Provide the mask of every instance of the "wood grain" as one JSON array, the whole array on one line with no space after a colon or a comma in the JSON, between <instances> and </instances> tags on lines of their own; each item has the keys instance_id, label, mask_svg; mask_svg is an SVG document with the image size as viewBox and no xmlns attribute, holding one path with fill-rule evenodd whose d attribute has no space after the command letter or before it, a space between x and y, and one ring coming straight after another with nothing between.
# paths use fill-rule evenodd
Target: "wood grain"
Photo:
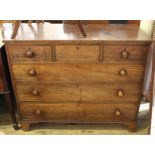
<instances>
[{"instance_id":1,"label":"wood grain","mask_svg":"<svg viewBox=\"0 0 155 155\"><path fill-rule=\"evenodd\" d=\"M115 84L44 84L40 85L36 84L17 84L16 87L16 92L18 101L60 101L77 102L81 102L81 103L85 102L89 102L104 103L105 101L108 103L112 102L115 103L122 103L127 104L125 103L132 102L137 103L139 102L140 88L140 84L126 84L119 83ZM118 90L122 90L124 94L123 96L118 96ZM38 94L33 94L34 90L38 91Z\"/></svg>"},{"instance_id":2,"label":"wood grain","mask_svg":"<svg viewBox=\"0 0 155 155\"><path fill-rule=\"evenodd\" d=\"M36 24L32 23L30 27L28 24L21 24L16 39L12 40L9 38L12 31L10 27L3 30L3 40L7 48L7 53L14 89L16 95L18 110L21 116L22 129L28 130L31 123L40 122L44 122L85 123L122 123L132 130L136 129L139 107L142 94L142 83L144 79L144 70L147 59L148 49L153 39L146 35L143 31L139 30L139 26L133 25L109 24L88 24L84 27L87 34L86 38L82 37L77 25L73 24Z\"/></svg>"},{"instance_id":3,"label":"wood grain","mask_svg":"<svg viewBox=\"0 0 155 155\"><path fill-rule=\"evenodd\" d=\"M131 121L135 121L136 117L137 108L138 108L136 104L112 104L114 103L108 104L94 104L96 103L89 104L85 104L69 103L65 104L61 103L52 104L48 103L44 104L41 104L41 102L21 102L20 104L20 108L21 114L23 119L39 119L40 121L44 121L49 120L52 122L79 122L105 122L109 121L116 122L127 121L125 122ZM121 116L118 117L114 115L117 108L121 111ZM40 113L40 115L36 114L37 109L38 111L39 109Z\"/></svg>"},{"instance_id":4,"label":"wood grain","mask_svg":"<svg viewBox=\"0 0 155 155\"><path fill-rule=\"evenodd\" d=\"M117 61L145 61L147 57L148 51L148 46L104 46L104 59L106 62ZM127 57L123 57L123 52L127 52L128 54L128 56Z\"/></svg>"},{"instance_id":5,"label":"wood grain","mask_svg":"<svg viewBox=\"0 0 155 155\"><path fill-rule=\"evenodd\" d=\"M82 45L78 44L76 45L56 45L55 49L56 55L56 61L59 62L97 62L99 59L100 49L99 51L99 46L91 45Z\"/></svg>"},{"instance_id":6,"label":"wood grain","mask_svg":"<svg viewBox=\"0 0 155 155\"><path fill-rule=\"evenodd\" d=\"M51 50L51 46L36 46L24 45L26 46L12 45L14 46L9 46L8 49L9 54L10 58L10 61L13 62L24 62L22 61L31 62L42 62L51 61L52 59L52 54L51 56L52 51ZM26 54L29 52L33 53L31 57Z\"/></svg>"},{"instance_id":7,"label":"wood grain","mask_svg":"<svg viewBox=\"0 0 155 155\"><path fill-rule=\"evenodd\" d=\"M135 42L138 43L144 43L149 42L149 44L152 40L152 38L144 33L142 30L140 30L138 25L128 24L130 25L120 24L88 24L85 28L86 34L87 32L87 37L85 38L82 36L77 25L73 24L57 24L43 23L45 24L40 24L38 27L38 24L32 24L32 27L27 24L22 24L20 25L18 33L15 40L10 39L12 34L12 27L10 26L6 29L3 30L3 40L4 42L13 43L21 42L22 43L26 41L27 42L32 43L36 43L36 41L40 41L41 43L60 42L62 43L71 41L72 43L76 41L85 42L103 42L104 40L104 43L108 42L122 41L129 42L133 45Z\"/></svg>"},{"instance_id":8,"label":"wood grain","mask_svg":"<svg viewBox=\"0 0 155 155\"><path fill-rule=\"evenodd\" d=\"M15 81L34 82L43 82L43 81L63 83L80 83L97 82L97 83L105 81L113 82L115 81L122 82L133 81L138 82L142 81L143 77L142 78L144 66L141 64L89 64L38 64L12 64L12 69ZM123 69L124 69L126 70L127 74L126 76L121 76L119 72ZM28 71L32 70L32 69L36 71L36 75L34 76L30 76Z\"/></svg>"}]
</instances>

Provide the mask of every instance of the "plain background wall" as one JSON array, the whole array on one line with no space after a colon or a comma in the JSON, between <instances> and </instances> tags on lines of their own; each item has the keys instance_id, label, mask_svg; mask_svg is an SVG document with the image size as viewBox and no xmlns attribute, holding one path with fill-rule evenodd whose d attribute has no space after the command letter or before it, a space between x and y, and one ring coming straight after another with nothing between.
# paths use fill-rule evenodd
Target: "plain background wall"
<instances>
[{"instance_id":1,"label":"plain background wall","mask_svg":"<svg viewBox=\"0 0 155 155\"><path fill-rule=\"evenodd\" d=\"M140 25L140 29L142 30L147 34L151 36L152 36L154 24L155 22L154 20L141 20Z\"/></svg>"}]
</instances>

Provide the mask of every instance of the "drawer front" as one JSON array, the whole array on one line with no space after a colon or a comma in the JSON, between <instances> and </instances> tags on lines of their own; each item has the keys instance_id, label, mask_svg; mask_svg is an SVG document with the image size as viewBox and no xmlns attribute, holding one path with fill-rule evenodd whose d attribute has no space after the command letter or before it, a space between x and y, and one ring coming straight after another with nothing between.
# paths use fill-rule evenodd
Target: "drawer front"
<instances>
[{"instance_id":1,"label":"drawer front","mask_svg":"<svg viewBox=\"0 0 155 155\"><path fill-rule=\"evenodd\" d=\"M95 45L56 45L55 47L56 57L56 61L59 62L97 62L99 59L100 53L99 46Z\"/></svg>"},{"instance_id":2,"label":"drawer front","mask_svg":"<svg viewBox=\"0 0 155 155\"><path fill-rule=\"evenodd\" d=\"M114 122L118 122L135 121L138 107L136 104L113 104L113 103L106 105L108 104L94 104L96 103L88 104L67 103L66 104L62 103L52 103L41 104L41 102L21 102L19 108L20 108L20 112L23 119L29 119L48 120L60 122L107 122L105 121Z\"/></svg>"},{"instance_id":3,"label":"drawer front","mask_svg":"<svg viewBox=\"0 0 155 155\"><path fill-rule=\"evenodd\" d=\"M104 61L142 61L146 60L147 56L148 48L147 46L105 46L104 49Z\"/></svg>"},{"instance_id":4,"label":"drawer front","mask_svg":"<svg viewBox=\"0 0 155 155\"><path fill-rule=\"evenodd\" d=\"M30 46L26 45L28 46L9 46L8 49L9 56L11 61L16 62L16 61L19 62L21 61L22 62L24 61L29 62L46 61L51 61L52 57L52 56L51 52L52 54L51 47L49 46Z\"/></svg>"},{"instance_id":5,"label":"drawer front","mask_svg":"<svg viewBox=\"0 0 155 155\"><path fill-rule=\"evenodd\" d=\"M137 82L142 81L143 73L144 66L141 64L104 64L75 64L49 64L35 65L37 64L29 65L17 64L13 64L12 67L14 78L16 81L33 82L40 82L45 81L52 82L56 82L77 83L83 83L96 82L111 81L109 82L116 81L122 81L120 82L127 81L131 81L129 82L135 81Z\"/></svg>"},{"instance_id":6,"label":"drawer front","mask_svg":"<svg viewBox=\"0 0 155 155\"><path fill-rule=\"evenodd\" d=\"M77 117L79 114L79 112L77 104L73 103L66 103L68 104L60 103L55 103L57 104L52 103L52 104L48 102L43 104L40 102L23 102L19 104L20 112L20 113L23 119L32 119L47 120L52 119L56 121L73 121L78 118Z\"/></svg>"},{"instance_id":7,"label":"drawer front","mask_svg":"<svg viewBox=\"0 0 155 155\"><path fill-rule=\"evenodd\" d=\"M42 85L36 84L28 84L30 85L24 84L18 84L16 85L16 89L17 99L20 101L46 101L50 100L55 101L79 101L80 99L80 92L78 86L75 84L46 84Z\"/></svg>"},{"instance_id":8,"label":"drawer front","mask_svg":"<svg viewBox=\"0 0 155 155\"><path fill-rule=\"evenodd\" d=\"M116 104L110 103L112 104L81 104L81 110L82 116L80 121L85 122L107 122L105 121L112 122L118 122L135 121L136 119L137 112L138 106L135 104Z\"/></svg>"},{"instance_id":9,"label":"drawer front","mask_svg":"<svg viewBox=\"0 0 155 155\"><path fill-rule=\"evenodd\" d=\"M138 84L124 84L120 83L116 84L112 83L114 84L87 84L81 85L81 100L84 102L95 102L104 103L105 101L108 103L112 102L115 103L122 103L126 104L128 102L132 102L137 103L139 102L140 92L140 85Z\"/></svg>"},{"instance_id":10,"label":"drawer front","mask_svg":"<svg viewBox=\"0 0 155 155\"><path fill-rule=\"evenodd\" d=\"M17 99L20 101L69 101L67 102L75 101L83 103L87 102L91 103L92 102L102 103L107 102L117 102L126 104L128 102L133 102L138 103L139 99L140 92L140 88L139 84L124 84L121 83L117 84L46 84L42 85L36 84L18 84L16 85L16 89Z\"/></svg>"}]
</instances>

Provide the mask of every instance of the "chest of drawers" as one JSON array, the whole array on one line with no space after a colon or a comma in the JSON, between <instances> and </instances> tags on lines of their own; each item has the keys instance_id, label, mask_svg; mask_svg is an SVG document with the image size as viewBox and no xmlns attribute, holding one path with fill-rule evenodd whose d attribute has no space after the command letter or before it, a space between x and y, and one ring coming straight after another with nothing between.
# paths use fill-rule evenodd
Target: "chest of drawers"
<instances>
[{"instance_id":1,"label":"chest of drawers","mask_svg":"<svg viewBox=\"0 0 155 155\"><path fill-rule=\"evenodd\" d=\"M69 123L118 123L125 124L131 131L136 129L139 107L142 94L142 86L144 75L144 70L151 41L149 37L147 36L136 27L131 26L115 25L108 26L94 25L88 26L86 30L88 35L88 38L82 38L75 25L69 25L67 29L64 29L62 24L45 24L32 33L31 28L23 24L23 31L18 33L16 40L11 40L4 38L7 49L7 54L13 82L18 108L21 118L22 130L28 130L30 124L40 122Z\"/></svg>"}]
</instances>

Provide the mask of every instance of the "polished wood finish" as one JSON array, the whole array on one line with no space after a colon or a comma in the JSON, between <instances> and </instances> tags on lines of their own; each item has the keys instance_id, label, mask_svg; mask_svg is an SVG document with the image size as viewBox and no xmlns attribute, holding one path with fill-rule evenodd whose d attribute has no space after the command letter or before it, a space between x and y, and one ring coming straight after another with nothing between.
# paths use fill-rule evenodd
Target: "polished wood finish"
<instances>
[{"instance_id":1,"label":"polished wood finish","mask_svg":"<svg viewBox=\"0 0 155 155\"><path fill-rule=\"evenodd\" d=\"M88 24L85 28L87 35L86 39L82 37L76 24L49 24L45 23L41 25L31 24L31 27L26 24L22 24L18 33L15 40L11 40L9 37L9 32L3 32L4 42L7 47L7 53L18 106L18 109L21 115L22 130L28 130L31 123L41 122L88 123L121 123L126 125L131 130L136 130L137 120L140 102L142 95L142 84L144 80L145 66L147 60L148 50L151 43L151 38L141 31L139 30L138 26L124 25L119 24L117 25L112 24L108 25L96 24Z\"/></svg>"},{"instance_id":2,"label":"polished wood finish","mask_svg":"<svg viewBox=\"0 0 155 155\"><path fill-rule=\"evenodd\" d=\"M121 83L113 84L108 83L106 84L98 84L94 83L96 84L44 84L40 85L36 84L18 84L15 86L16 88L17 99L20 101L66 101L87 102L97 102L102 103L103 101L112 102L114 103L117 102L126 104L128 102L132 102L136 103L139 101L140 89L139 83L133 84L125 84Z\"/></svg>"},{"instance_id":3,"label":"polished wood finish","mask_svg":"<svg viewBox=\"0 0 155 155\"><path fill-rule=\"evenodd\" d=\"M51 64L45 64L45 63L41 65L35 64L12 64L12 70L14 78L15 81L32 82L42 82L63 83L87 83L94 82L98 83L103 82L108 82L106 81L112 82L116 81L121 82L130 82L128 81L137 82L141 82L143 78L142 75L143 75L144 65L142 64L119 64L121 63L113 64L92 64L59 64L55 63Z\"/></svg>"},{"instance_id":4,"label":"polished wood finish","mask_svg":"<svg viewBox=\"0 0 155 155\"><path fill-rule=\"evenodd\" d=\"M55 58L56 60L54 61L59 62L98 62L100 58L100 46L94 45L80 45L76 44L78 45L56 45L55 48L56 58Z\"/></svg>"},{"instance_id":5,"label":"polished wood finish","mask_svg":"<svg viewBox=\"0 0 155 155\"><path fill-rule=\"evenodd\" d=\"M147 57L148 46L105 46L104 49L104 60L107 61L126 61L124 62L129 61L145 61Z\"/></svg>"},{"instance_id":6,"label":"polished wood finish","mask_svg":"<svg viewBox=\"0 0 155 155\"><path fill-rule=\"evenodd\" d=\"M21 20L15 20L14 22L14 26L12 36L11 34L11 39L15 39L16 36L18 32L20 24L21 24ZM78 26L83 37L86 37L87 35L84 28L82 24L82 21L78 20L77 23ZM43 23L45 22L42 20L36 20L37 25L38 24ZM30 24L32 24L32 20L29 20L28 23L29 26L33 26Z\"/></svg>"},{"instance_id":7,"label":"polished wood finish","mask_svg":"<svg viewBox=\"0 0 155 155\"><path fill-rule=\"evenodd\" d=\"M33 23L31 27L27 24L26 25L25 23L20 25L18 33L16 37L16 39L11 39L12 29L10 26L8 29L4 29L3 34L3 41L8 43L11 44L16 44L15 43L20 45L23 44L28 43L28 45L33 44L46 44L48 45L53 42L56 43L63 43L67 42L72 44L76 42L85 43L102 43L106 44L117 45L121 44L125 45L149 45L152 40L152 38L144 33L144 32L139 30L139 26L138 26L131 24L125 25L121 24L115 25L117 24L88 24L88 26L84 28L87 34L87 37L85 38L82 37L78 27L76 24L65 24L67 25L59 24L52 24L46 23L38 25L34 23ZM121 35L123 33L126 35ZM121 42L124 41L124 43Z\"/></svg>"},{"instance_id":8,"label":"polished wood finish","mask_svg":"<svg viewBox=\"0 0 155 155\"><path fill-rule=\"evenodd\" d=\"M28 102L22 102L20 105L20 109L21 115L24 120L32 119L37 120L49 120L52 122L77 122L94 122L98 123L105 122L111 122L109 121L116 122L134 122L136 118L137 106L136 104L132 104L128 103L123 105L119 103L117 104L109 103L111 104L101 103L103 104L87 103L81 104L75 103L71 103L69 102L65 104L63 103L49 103L49 102L42 104L39 102L32 103L32 102L26 103ZM118 114L119 111L122 114Z\"/></svg>"},{"instance_id":9,"label":"polished wood finish","mask_svg":"<svg viewBox=\"0 0 155 155\"><path fill-rule=\"evenodd\" d=\"M10 57L11 62L24 62L22 61L30 62L34 62L43 61L43 62L47 61L51 61L51 56L52 58L51 51L51 47L49 46L27 46L29 45L21 46L16 46L12 45L14 46L9 46L8 50L10 53L9 57Z\"/></svg>"},{"instance_id":10,"label":"polished wood finish","mask_svg":"<svg viewBox=\"0 0 155 155\"><path fill-rule=\"evenodd\" d=\"M81 21L85 24L110 24L110 20L83 20ZM126 24L135 24L140 25L140 20L125 20L126 22ZM63 22L66 24L76 24L77 21L75 20L68 20ZM112 21L114 21L113 19ZM116 19L115 21L117 21Z\"/></svg>"}]
</instances>

